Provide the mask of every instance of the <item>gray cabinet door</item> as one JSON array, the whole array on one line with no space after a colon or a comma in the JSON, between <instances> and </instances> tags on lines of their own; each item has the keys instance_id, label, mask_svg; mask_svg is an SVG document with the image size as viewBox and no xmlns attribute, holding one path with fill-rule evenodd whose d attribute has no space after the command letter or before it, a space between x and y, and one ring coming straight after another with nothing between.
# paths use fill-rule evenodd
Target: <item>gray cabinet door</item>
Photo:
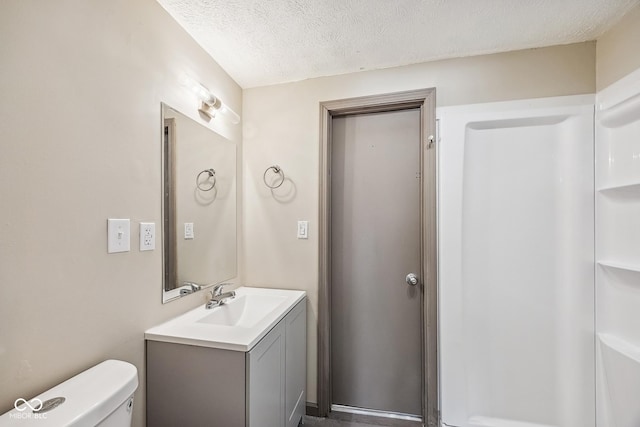
<instances>
[{"instance_id":1,"label":"gray cabinet door","mask_svg":"<svg viewBox=\"0 0 640 427\"><path fill-rule=\"evenodd\" d=\"M294 307L290 313L284 319L286 334L286 373L285 403L286 427L296 427L304 414L306 403L306 298Z\"/></svg>"},{"instance_id":2,"label":"gray cabinet door","mask_svg":"<svg viewBox=\"0 0 640 427\"><path fill-rule=\"evenodd\" d=\"M227 350L146 340L146 363L147 427L171 427L180 426L199 427L222 426L244 426L246 421L245 383L246 359L245 353Z\"/></svg>"},{"instance_id":3,"label":"gray cabinet door","mask_svg":"<svg viewBox=\"0 0 640 427\"><path fill-rule=\"evenodd\" d=\"M285 425L285 322L280 322L246 355L247 362L246 366L248 382L247 396L248 408L248 427L281 427Z\"/></svg>"}]
</instances>

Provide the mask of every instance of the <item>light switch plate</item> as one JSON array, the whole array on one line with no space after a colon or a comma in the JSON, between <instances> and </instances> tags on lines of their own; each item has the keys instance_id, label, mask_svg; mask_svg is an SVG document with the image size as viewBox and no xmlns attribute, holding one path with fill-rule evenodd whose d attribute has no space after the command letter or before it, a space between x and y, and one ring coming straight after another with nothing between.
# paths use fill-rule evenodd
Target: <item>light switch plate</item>
<instances>
[{"instance_id":1,"label":"light switch plate","mask_svg":"<svg viewBox=\"0 0 640 427\"><path fill-rule=\"evenodd\" d=\"M192 223L184 223L184 239L194 239L194 224Z\"/></svg>"},{"instance_id":2,"label":"light switch plate","mask_svg":"<svg viewBox=\"0 0 640 427\"><path fill-rule=\"evenodd\" d=\"M130 219L108 219L107 227L108 253L126 252L130 251Z\"/></svg>"},{"instance_id":3,"label":"light switch plate","mask_svg":"<svg viewBox=\"0 0 640 427\"><path fill-rule=\"evenodd\" d=\"M147 251L155 249L155 223L145 222L140 222L140 251Z\"/></svg>"},{"instance_id":4,"label":"light switch plate","mask_svg":"<svg viewBox=\"0 0 640 427\"><path fill-rule=\"evenodd\" d=\"M300 239L308 239L308 221L298 221L297 234L297 238Z\"/></svg>"}]
</instances>

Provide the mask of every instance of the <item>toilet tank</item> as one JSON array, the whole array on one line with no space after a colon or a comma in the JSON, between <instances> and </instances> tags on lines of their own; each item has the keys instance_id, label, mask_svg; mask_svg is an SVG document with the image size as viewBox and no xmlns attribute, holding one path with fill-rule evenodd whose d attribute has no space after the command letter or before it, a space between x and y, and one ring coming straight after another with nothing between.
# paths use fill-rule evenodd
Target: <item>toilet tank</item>
<instances>
[{"instance_id":1,"label":"toilet tank","mask_svg":"<svg viewBox=\"0 0 640 427\"><path fill-rule=\"evenodd\" d=\"M16 395L16 407L0 417L0 427L11 426L69 427L130 427L134 393L138 386L137 370L135 366L126 362L115 360L107 360L79 374L26 402L25 398Z\"/></svg>"}]
</instances>

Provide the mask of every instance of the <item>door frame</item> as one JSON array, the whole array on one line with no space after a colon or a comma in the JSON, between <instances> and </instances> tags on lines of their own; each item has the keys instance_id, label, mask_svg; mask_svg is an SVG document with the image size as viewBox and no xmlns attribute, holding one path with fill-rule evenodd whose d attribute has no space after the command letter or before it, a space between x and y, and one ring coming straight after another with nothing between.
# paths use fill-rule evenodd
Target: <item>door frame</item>
<instances>
[{"instance_id":1,"label":"door frame","mask_svg":"<svg viewBox=\"0 0 640 427\"><path fill-rule=\"evenodd\" d=\"M420 144L421 244L422 262L420 276L422 280L421 292L422 340L422 413L425 427L439 426L437 329L437 212L436 208L437 192L437 163L435 103L435 88L408 91L320 102L320 166L319 219L319 284L318 307L318 369L317 386L318 416L328 416L331 404L331 323L330 319L331 283L330 249L331 245L331 193L330 169L332 121L333 117L356 114L394 111L415 108L420 108Z\"/></svg>"}]
</instances>

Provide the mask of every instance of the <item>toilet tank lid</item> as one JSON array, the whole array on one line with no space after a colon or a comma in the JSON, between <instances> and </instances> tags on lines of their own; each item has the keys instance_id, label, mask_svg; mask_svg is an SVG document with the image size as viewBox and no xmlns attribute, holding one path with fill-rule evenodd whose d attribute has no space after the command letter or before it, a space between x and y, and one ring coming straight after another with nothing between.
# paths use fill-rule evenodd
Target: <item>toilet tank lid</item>
<instances>
[{"instance_id":1,"label":"toilet tank lid","mask_svg":"<svg viewBox=\"0 0 640 427\"><path fill-rule=\"evenodd\" d=\"M129 363L117 360L107 360L95 366L50 389L30 400L33 405L37 405L37 401L32 400L36 398L43 402L56 397L65 397L65 402L48 412L35 414L24 405L18 407L24 410L19 411L15 408L0 417L0 427L9 426L54 426L58 427L85 426L95 426L107 417L128 399L138 387L137 367ZM16 399L23 398L16 395Z\"/></svg>"}]
</instances>

